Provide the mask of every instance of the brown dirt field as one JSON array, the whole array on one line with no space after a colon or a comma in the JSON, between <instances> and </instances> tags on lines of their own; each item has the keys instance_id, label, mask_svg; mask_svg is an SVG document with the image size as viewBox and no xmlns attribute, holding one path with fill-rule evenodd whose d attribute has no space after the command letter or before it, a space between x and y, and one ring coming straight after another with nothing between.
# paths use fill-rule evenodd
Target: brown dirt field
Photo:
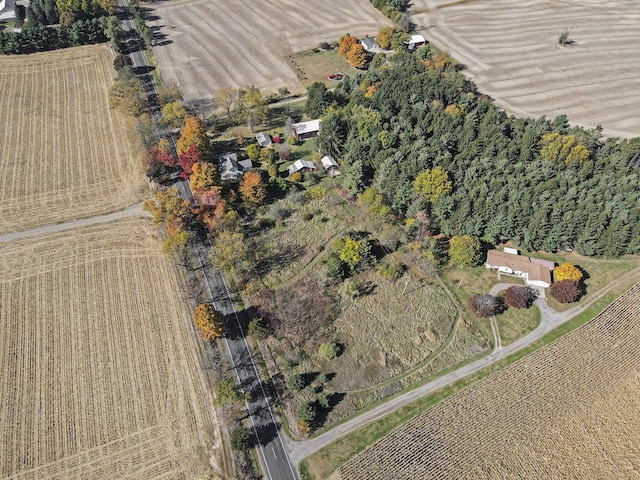
<instances>
[{"instance_id":1,"label":"brown dirt field","mask_svg":"<svg viewBox=\"0 0 640 480\"><path fill-rule=\"evenodd\" d=\"M640 329L637 321L640 302L640 284L637 284L588 324L449 398L402 426L341 467L337 473L341 479L447 479L596 478L619 479L639 478L640 462L638 447L640 443L640 400L637 394L640 384Z\"/></svg>"},{"instance_id":2,"label":"brown dirt field","mask_svg":"<svg viewBox=\"0 0 640 480\"><path fill-rule=\"evenodd\" d=\"M129 219L0 245L0 262L3 266L3 277L0 283L0 363L0 478L22 479L134 478L139 479L209 478L211 460L220 454L220 441L208 387L196 354L190 312L179 296L174 268L162 257L149 220Z\"/></svg>"},{"instance_id":3,"label":"brown dirt field","mask_svg":"<svg viewBox=\"0 0 640 480\"><path fill-rule=\"evenodd\" d=\"M134 157L126 139L126 119L108 107L108 91L115 75L110 51L105 44L20 56L1 56L0 62L0 131L0 233L27 229L31 227L109 212L128 206L140 200L144 183L138 162Z\"/></svg>"},{"instance_id":4,"label":"brown dirt field","mask_svg":"<svg viewBox=\"0 0 640 480\"><path fill-rule=\"evenodd\" d=\"M590 128L602 125L605 135L628 137L640 136L640 77L636 69L640 61L640 30L638 26L640 15L640 4L634 0L608 1L584 0L475 0L456 3L434 0L414 0L414 9L420 13L413 17L423 35L438 47L451 53L454 58L468 67L466 72L476 83L480 91L488 94L505 110L516 115L538 117L544 115L551 118L565 113L570 121ZM571 28L570 37L576 42L569 46L558 46L558 37L567 26Z\"/></svg>"},{"instance_id":5,"label":"brown dirt field","mask_svg":"<svg viewBox=\"0 0 640 480\"><path fill-rule=\"evenodd\" d=\"M174 0L158 4L145 4L158 19L148 24L158 28L158 40L153 53L164 81L179 84L187 100L210 99L216 90L226 87L240 88L253 84L267 94L285 86L293 93L300 93L305 90L283 56L317 47L321 41L333 42L347 32L357 36L375 35L381 26L390 24L390 20L377 11L368 0L352 0L348 2L333 0L309 3L280 0L269 2L256 2L248 0Z\"/></svg>"}]
</instances>

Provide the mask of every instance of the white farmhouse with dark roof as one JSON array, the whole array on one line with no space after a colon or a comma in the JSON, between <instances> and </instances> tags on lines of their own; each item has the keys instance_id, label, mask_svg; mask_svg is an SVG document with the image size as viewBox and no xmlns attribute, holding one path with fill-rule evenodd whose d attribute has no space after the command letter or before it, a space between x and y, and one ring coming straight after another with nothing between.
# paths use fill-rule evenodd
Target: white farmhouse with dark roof
<instances>
[{"instance_id":1,"label":"white farmhouse with dark roof","mask_svg":"<svg viewBox=\"0 0 640 480\"><path fill-rule=\"evenodd\" d=\"M244 173L252 168L252 163L250 159L242 160L238 161L236 153L229 153L219 157L219 161L218 163L221 180L236 180L244 175Z\"/></svg>"},{"instance_id":2,"label":"white farmhouse with dark roof","mask_svg":"<svg viewBox=\"0 0 640 480\"><path fill-rule=\"evenodd\" d=\"M299 141L304 140L318 136L320 130L321 124L321 120L316 119L305 122L296 123L292 125L292 132L295 138Z\"/></svg>"}]
</instances>

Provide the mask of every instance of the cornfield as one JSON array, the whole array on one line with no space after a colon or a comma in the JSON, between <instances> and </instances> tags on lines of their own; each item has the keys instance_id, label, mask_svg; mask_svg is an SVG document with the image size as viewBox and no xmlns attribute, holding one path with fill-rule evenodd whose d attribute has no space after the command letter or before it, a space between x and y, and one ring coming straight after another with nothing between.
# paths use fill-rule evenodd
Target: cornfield
<instances>
[{"instance_id":1,"label":"cornfield","mask_svg":"<svg viewBox=\"0 0 640 480\"><path fill-rule=\"evenodd\" d=\"M640 399L638 395L640 388L640 285L639 283L588 324L440 403L396 430L345 464L332 476L344 479L506 479L543 478L548 479L587 478L628 479L640 476Z\"/></svg>"},{"instance_id":2,"label":"cornfield","mask_svg":"<svg viewBox=\"0 0 640 480\"><path fill-rule=\"evenodd\" d=\"M106 44L21 56L0 57L0 146L0 233L25 229L35 226L104 213L125 207L140 200L143 181L139 166L127 141L126 118L108 107L108 91L114 80L113 58Z\"/></svg>"},{"instance_id":3,"label":"cornfield","mask_svg":"<svg viewBox=\"0 0 640 480\"><path fill-rule=\"evenodd\" d=\"M18 479L130 478L141 479L207 478L211 472L210 458L215 458L221 447L207 385L197 358L190 312L180 299L175 273L169 263L161 256L149 222L140 218L127 220L0 245L0 263L4 266L0 285L0 363L0 477Z\"/></svg>"}]
</instances>

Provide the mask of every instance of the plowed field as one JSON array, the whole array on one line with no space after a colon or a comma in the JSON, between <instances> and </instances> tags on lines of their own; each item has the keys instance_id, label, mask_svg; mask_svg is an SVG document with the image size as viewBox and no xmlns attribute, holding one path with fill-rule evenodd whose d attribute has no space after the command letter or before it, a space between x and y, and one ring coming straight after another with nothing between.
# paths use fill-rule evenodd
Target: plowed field
<instances>
[{"instance_id":1,"label":"plowed field","mask_svg":"<svg viewBox=\"0 0 640 480\"><path fill-rule=\"evenodd\" d=\"M286 0L277 0L268 2L245 0L174 0L148 5L159 18L149 24L158 28L158 43L153 49L163 80L179 84L186 99L210 99L215 91L224 87L241 88L252 84L266 92L273 92L286 85L292 92L300 92L304 90L283 55L318 47L320 41L332 42L348 32L355 36L376 35L380 27L390 23L368 0L351 0L347 2L336 0L305 2Z\"/></svg>"},{"instance_id":2,"label":"plowed field","mask_svg":"<svg viewBox=\"0 0 640 480\"><path fill-rule=\"evenodd\" d=\"M116 74L112 64L113 58L107 45L81 47L31 55L0 57L0 214L0 233L25 229L35 226L103 213L122 208L140 200L142 177L139 165L128 145L125 118L108 107L108 91Z\"/></svg>"},{"instance_id":3,"label":"plowed field","mask_svg":"<svg viewBox=\"0 0 640 480\"><path fill-rule=\"evenodd\" d=\"M640 136L640 78L637 67L640 63L640 3L634 0L605 1L595 0L478 0L458 2L435 0L414 0L414 10L435 9L413 17L426 38L464 64L481 91L492 96L500 106L517 115L538 117L542 115L549 117L566 114L571 122L589 127L603 126L606 134L624 137ZM570 37L575 43L565 46L558 45L558 38L565 28L570 28Z\"/></svg>"},{"instance_id":4,"label":"plowed field","mask_svg":"<svg viewBox=\"0 0 640 480\"><path fill-rule=\"evenodd\" d=\"M219 441L209 392L196 355L194 338L190 331L191 314L180 299L173 269L161 255L148 220L130 219L122 221L0 245L0 263L3 267L0 289L0 478L25 479L171 479L208 478L210 456L216 456Z\"/></svg>"},{"instance_id":5,"label":"plowed field","mask_svg":"<svg viewBox=\"0 0 640 480\"><path fill-rule=\"evenodd\" d=\"M399 428L340 468L339 477L343 479L543 479L637 479L640 471L640 398L638 394L640 387L640 285L639 283L588 324L444 401Z\"/></svg>"}]
</instances>

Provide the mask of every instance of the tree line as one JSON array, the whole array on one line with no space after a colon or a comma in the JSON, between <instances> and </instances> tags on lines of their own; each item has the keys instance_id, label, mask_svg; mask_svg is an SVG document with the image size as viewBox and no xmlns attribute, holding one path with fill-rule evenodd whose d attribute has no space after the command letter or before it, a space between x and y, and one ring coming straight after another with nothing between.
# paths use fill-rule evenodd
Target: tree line
<instances>
[{"instance_id":1,"label":"tree line","mask_svg":"<svg viewBox=\"0 0 640 480\"><path fill-rule=\"evenodd\" d=\"M570 126L565 116L554 118L523 119L508 115L477 91L475 85L464 77L448 56L426 45L413 54L402 52L387 59L379 53L366 71L344 80L335 92L327 92L313 85L308 109L322 116L323 126L319 139L321 151L340 160L343 186L355 195L370 187L379 192L394 215L412 220L416 232L451 236L470 235L492 245L510 239L524 249L554 251L571 247L583 255L613 256L640 253L640 171L629 163L640 149L640 139L622 140L602 137L600 128L590 130ZM433 193L444 186L444 191L434 197Z\"/></svg>"}]
</instances>

